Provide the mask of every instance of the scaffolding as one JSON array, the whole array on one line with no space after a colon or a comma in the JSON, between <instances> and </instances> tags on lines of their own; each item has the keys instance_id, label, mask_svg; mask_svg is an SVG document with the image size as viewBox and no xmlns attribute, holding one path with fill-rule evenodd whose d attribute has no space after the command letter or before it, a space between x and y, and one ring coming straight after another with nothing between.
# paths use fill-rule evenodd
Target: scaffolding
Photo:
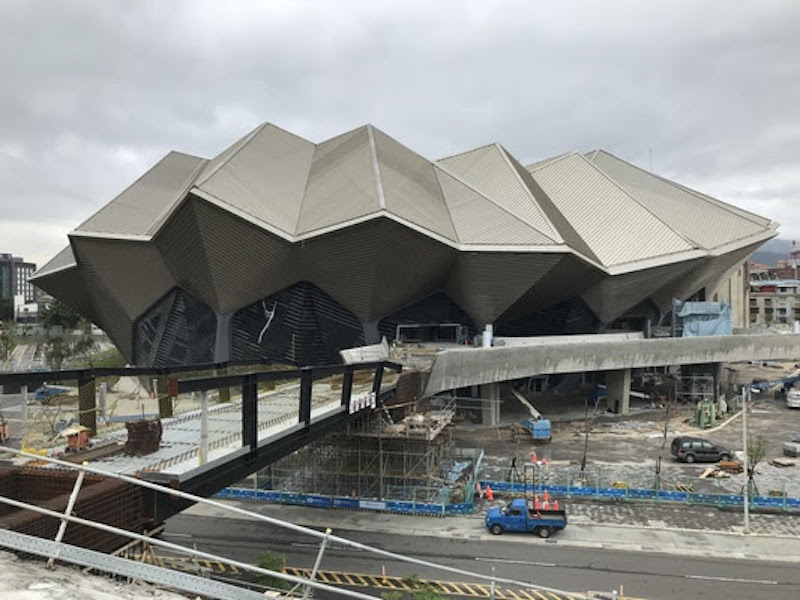
<instances>
[{"instance_id":1,"label":"scaffolding","mask_svg":"<svg viewBox=\"0 0 800 600\"><path fill-rule=\"evenodd\" d=\"M406 404L384 407L350 424L344 431L330 435L313 443L259 472L253 483L258 487L286 492L439 503L464 501L466 486L472 485L473 461L456 453L450 425L455 414L454 404L413 413L415 401Z\"/></svg>"}]
</instances>

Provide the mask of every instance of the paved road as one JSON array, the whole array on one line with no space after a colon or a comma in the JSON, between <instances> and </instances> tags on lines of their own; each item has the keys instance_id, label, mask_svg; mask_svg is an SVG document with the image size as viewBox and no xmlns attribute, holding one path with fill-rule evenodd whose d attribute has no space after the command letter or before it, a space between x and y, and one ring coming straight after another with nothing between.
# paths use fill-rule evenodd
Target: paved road
<instances>
[{"instance_id":1,"label":"paved road","mask_svg":"<svg viewBox=\"0 0 800 600\"><path fill-rule=\"evenodd\" d=\"M616 589L622 584L626 595L653 599L704 598L796 600L800 595L800 572L796 564L771 561L752 561L739 559L688 557L655 553L630 552L589 547L559 547L557 538L550 543L531 536L504 536L496 539L477 534L474 539L453 536L449 538L390 531L343 531L337 528L337 534L366 544L483 574L490 574L493 565L498 576L579 592ZM265 524L236 519L225 520L223 525L219 518L183 514L169 520L166 537L172 541L252 563L261 551L284 552L291 567L311 567L318 548L318 541ZM360 551L335 547L326 552L322 568L328 570L379 574L384 570L391 575L405 576L414 573L424 579L459 581L459 576L395 562ZM694 552L702 542L702 536L687 537L686 542ZM442 520L430 519L432 530L441 527ZM330 524L336 528L336 512L330 512Z\"/></svg>"}]
</instances>

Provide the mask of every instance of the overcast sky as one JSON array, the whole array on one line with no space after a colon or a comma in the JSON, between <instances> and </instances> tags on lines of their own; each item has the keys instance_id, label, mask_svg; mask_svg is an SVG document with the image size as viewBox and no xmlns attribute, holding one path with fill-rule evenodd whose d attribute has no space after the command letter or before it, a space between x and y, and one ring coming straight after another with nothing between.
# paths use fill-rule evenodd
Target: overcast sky
<instances>
[{"instance_id":1,"label":"overcast sky","mask_svg":"<svg viewBox=\"0 0 800 600\"><path fill-rule=\"evenodd\" d=\"M686 185L782 223L781 237L800 238L800 2L795 0L723 1L671 0L535 1L267 1L71 1L1 0L0 19L0 249L43 264L67 244L67 233L120 192L170 149L211 157L266 120L317 143L368 122L431 160L498 140L524 164L567 151L601 148Z\"/></svg>"}]
</instances>

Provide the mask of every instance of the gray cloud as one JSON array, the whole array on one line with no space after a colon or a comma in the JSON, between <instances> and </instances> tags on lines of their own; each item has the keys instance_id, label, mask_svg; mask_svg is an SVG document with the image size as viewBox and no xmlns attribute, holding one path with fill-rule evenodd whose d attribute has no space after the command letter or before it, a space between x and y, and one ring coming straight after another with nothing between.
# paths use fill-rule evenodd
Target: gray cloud
<instances>
[{"instance_id":1,"label":"gray cloud","mask_svg":"<svg viewBox=\"0 0 800 600\"><path fill-rule=\"evenodd\" d=\"M654 171L783 223L782 235L800 238L800 182L795 165L800 152L800 38L796 34L800 4L791 0L750 3L676 1L646 2L617 0L549 3L480 1L379 3L363 1L317 2L76 2L7 0L0 5L0 201L5 219L0 223L0 250L22 254L42 263L66 243L65 234L113 197L171 148L210 157L264 120L317 142L369 121L430 159L498 140L525 163L569 150L606 149L647 169L651 160Z\"/></svg>"}]
</instances>

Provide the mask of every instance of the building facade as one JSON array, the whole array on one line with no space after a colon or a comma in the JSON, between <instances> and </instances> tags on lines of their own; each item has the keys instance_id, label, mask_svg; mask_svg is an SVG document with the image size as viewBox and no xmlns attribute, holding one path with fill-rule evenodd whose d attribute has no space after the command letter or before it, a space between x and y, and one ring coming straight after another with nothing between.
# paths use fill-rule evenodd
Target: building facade
<instances>
[{"instance_id":1,"label":"building facade","mask_svg":"<svg viewBox=\"0 0 800 600\"><path fill-rule=\"evenodd\" d=\"M7 253L0 253L0 298L8 300L13 300L15 296L22 296L25 303L31 303L35 301L35 287L29 280L36 270L36 264L27 262L23 258L14 256Z\"/></svg>"},{"instance_id":2,"label":"building facade","mask_svg":"<svg viewBox=\"0 0 800 600\"><path fill-rule=\"evenodd\" d=\"M753 325L775 326L789 329L796 321L800 321L800 279L776 279L774 280L755 280L750 282L750 318Z\"/></svg>"},{"instance_id":3,"label":"building facade","mask_svg":"<svg viewBox=\"0 0 800 600\"><path fill-rule=\"evenodd\" d=\"M724 283L726 274L739 272L747 256L776 233L778 224L639 168L604 151L571 152L525 166L498 143L431 162L369 124L317 144L266 123L211 159L171 152L110 203L69 233L69 245L33 277L37 285L103 328L129 361L145 366L259 359L306 365L337 361L340 349L394 338L398 331L427 331L438 340L467 341L491 323L497 336L588 333L620 327L644 329L667 319L673 299L727 294L733 300L747 294L747 285Z\"/></svg>"}]
</instances>

